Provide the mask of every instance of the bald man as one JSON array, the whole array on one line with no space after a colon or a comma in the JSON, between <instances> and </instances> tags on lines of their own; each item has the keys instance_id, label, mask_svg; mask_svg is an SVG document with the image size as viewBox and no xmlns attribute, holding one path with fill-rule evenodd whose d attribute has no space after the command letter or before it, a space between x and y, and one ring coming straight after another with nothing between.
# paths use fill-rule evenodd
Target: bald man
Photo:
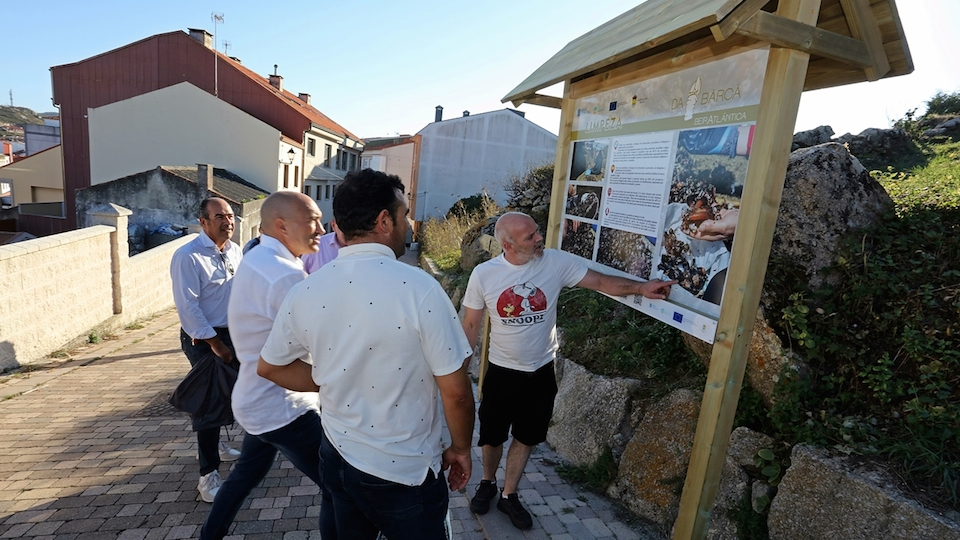
<instances>
[{"instance_id":1,"label":"bald man","mask_svg":"<svg viewBox=\"0 0 960 540\"><path fill-rule=\"evenodd\" d=\"M484 308L490 312L491 328L488 370L484 379L479 413L483 476L470 505L472 512L484 515L497 494L496 473L509 432L513 437L507 455L504 486L496 508L508 515L513 525L520 529L532 528L532 518L519 501L517 488L533 447L545 440L557 391L553 364L557 349L556 326L557 303L561 289L575 286L598 291L615 296L642 295L648 298L665 299L675 281L650 280L645 282L599 273L588 268L581 258L562 251L544 249L542 234L534 220L523 213L509 212L498 218L494 234L504 250L502 255L477 266L471 274L462 304L465 309L462 325L472 350L477 344Z\"/></svg>"},{"instance_id":2,"label":"bald man","mask_svg":"<svg viewBox=\"0 0 960 540\"><path fill-rule=\"evenodd\" d=\"M227 311L229 324L233 331L236 354L241 366L232 397L233 415L246 432L238 462L217 494L200 534L201 539L222 539L250 491L259 484L273 465L279 451L320 487L324 505L331 504L319 476L319 449L322 436L317 392L296 392L287 390L257 375L256 370L260 352L269 334L280 305L291 288L307 277L300 256L318 251L318 240L324 232L321 212L311 198L298 192L282 191L270 195L261 206L261 239L259 245L245 256L236 273ZM337 539L335 524L321 519L320 529L323 540Z\"/></svg>"}]
</instances>

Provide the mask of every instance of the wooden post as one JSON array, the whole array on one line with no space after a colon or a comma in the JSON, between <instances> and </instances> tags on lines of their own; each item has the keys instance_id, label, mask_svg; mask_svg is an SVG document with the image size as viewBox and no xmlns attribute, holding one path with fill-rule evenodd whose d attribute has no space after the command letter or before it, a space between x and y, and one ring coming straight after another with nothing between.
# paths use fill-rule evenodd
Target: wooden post
<instances>
[{"instance_id":1,"label":"wooden post","mask_svg":"<svg viewBox=\"0 0 960 540\"><path fill-rule=\"evenodd\" d=\"M574 100L571 95L572 84L569 80L565 82L562 104L558 141L557 145L555 166L547 228L544 232L546 248L559 248L561 239L560 231L563 212L565 207L566 193L565 185L567 164L569 163L571 137L574 114Z\"/></svg>"},{"instance_id":2,"label":"wooden post","mask_svg":"<svg viewBox=\"0 0 960 540\"><path fill-rule=\"evenodd\" d=\"M770 52L759 109L756 130L729 271L694 443L674 532L674 539L702 539L706 535L721 475L744 372L745 365L776 222L799 103L804 84L809 57L807 53L773 46ZM803 23L816 25L821 0L780 0L777 14Z\"/></svg>"}]
</instances>

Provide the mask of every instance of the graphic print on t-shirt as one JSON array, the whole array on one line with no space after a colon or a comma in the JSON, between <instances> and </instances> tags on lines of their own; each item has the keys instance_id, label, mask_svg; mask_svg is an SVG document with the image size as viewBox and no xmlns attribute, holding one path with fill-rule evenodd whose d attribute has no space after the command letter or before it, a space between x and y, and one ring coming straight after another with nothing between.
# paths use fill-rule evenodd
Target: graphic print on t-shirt
<instances>
[{"instance_id":1,"label":"graphic print on t-shirt","mask_svg":"<svg viewBox=\"0 0 960 540\"><path fill-rule=\"evenodd\" d=\"M504 290L500 295L497 302L497 310L503 325L518 326L524 326L543 322L545 313L547 309L547 299L543 291L529 281L525 283L518 284Z\"/></svg>"}]
</instances>

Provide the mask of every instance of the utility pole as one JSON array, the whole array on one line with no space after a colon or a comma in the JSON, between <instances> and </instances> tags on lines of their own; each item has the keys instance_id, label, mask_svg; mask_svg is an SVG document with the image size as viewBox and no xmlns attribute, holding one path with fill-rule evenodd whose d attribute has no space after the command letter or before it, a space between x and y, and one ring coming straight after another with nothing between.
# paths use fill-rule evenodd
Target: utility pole
<instances>
[{"instance_id":1,"label":"utility pole","mask_svg":"<svg viewBox=\"0 0 960 540\"><path fill-rule=\"evenodd\" d=\"M11 88L9 92L10 102L10 106L13 107L13 95L12 90Z\"/></svg>"}]
</instances>

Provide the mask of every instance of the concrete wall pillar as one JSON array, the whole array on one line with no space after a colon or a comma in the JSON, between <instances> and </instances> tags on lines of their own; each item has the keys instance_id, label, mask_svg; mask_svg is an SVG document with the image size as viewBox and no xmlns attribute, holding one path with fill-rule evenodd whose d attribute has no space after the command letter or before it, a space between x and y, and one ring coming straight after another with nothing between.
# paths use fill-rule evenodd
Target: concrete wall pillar
<instances>
[{"instance_id":1,"label":"concrete wall pillar","mask_svg":"<svg viewBox=\"0 0 960 540\"><path fill-rule=\"evenodd\" d=\"M122 287L121 274L123 263L127 260L129 251L128 244L128 216L132 215L132 211L123 207L109 203L92 209L88 213L90 225L108 225L116 229L110 235L111 269L111 277L113 293L113 314L119 314L123 312L122 297Z\"/></svg>"}]
</instances>

